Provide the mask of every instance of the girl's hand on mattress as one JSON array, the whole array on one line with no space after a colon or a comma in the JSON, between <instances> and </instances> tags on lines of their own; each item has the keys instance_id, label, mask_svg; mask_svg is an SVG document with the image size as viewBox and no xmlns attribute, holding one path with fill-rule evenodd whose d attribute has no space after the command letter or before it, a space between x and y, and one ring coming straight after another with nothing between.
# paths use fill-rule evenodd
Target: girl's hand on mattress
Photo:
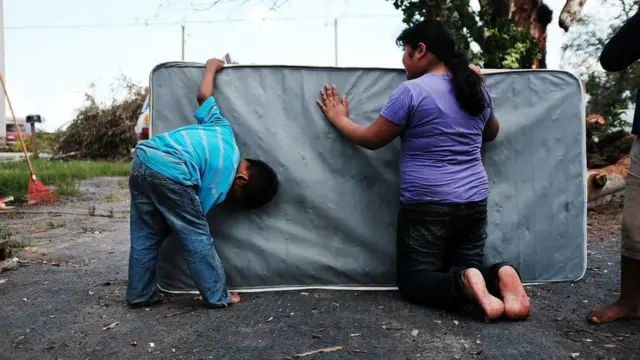
<instances>
[{"instance_id":1,"label":"girl's hand on mattress","mask_svg":"<svg viewBox=\"0 0 640 360\"><path fill-rule=\"evenodd\" d=\"M470 64L469 67L469 68L480 76L482 76L482 71L480 67L474 64Z\"/></svg>"},{"instance_id":2,"label":"girl's hand on mattress","mask_svg":"<svg viewBox=\"0 0 640 360\"><path fill-rule=\"evenodd\" d=\"M327 84L324 89L321 90L321 98L316 101L329 121L334 124L341 119L348 117L348 103L345 95L341 100L336 85L331 86Z\"/></svg>"}]
</instances>

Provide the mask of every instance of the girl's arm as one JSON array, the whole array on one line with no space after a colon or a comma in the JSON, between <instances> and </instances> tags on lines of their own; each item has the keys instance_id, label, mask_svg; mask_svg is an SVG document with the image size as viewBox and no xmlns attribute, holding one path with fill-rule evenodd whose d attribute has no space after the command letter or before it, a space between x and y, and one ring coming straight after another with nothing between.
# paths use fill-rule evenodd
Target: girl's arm
<instances>
[{"instance_id":1,"label":"girl's arm","mask_svg":"<svg viewBox=\"0 0 640 360\"><path fill-rule=\"evenodd\" d=\"M326 85L325 89L321 90L321 100L316 101L324 113L327 119L346 137L352 142L366 149L373 150L383 147L389 143L400 134L404 126L381 115L369 126L360 125L351 120L348 116L348 103L345 95L341 100L335 85L332 86ZM404 111L402 106L398 106L395 113Z\"/></svg>"},{"instance_id":2,"label":"girl's arm","mask_svg":"<svg viewBox=\"0 0 640 360\"><path fill-rule=\"evenodd\" d=\"M496 117L492 114L491 116L485 125L483 132L483 136L482 140L485 142L489 142L495 140L498 134L499 130L499 123Z\"/></svg>"},{"instance_id":3,"label":"girl's arm","mask_svg":"<svg viewBox=\"0 0 640 360\"><path fill-rule=\"evenodd\" d=\"M402 127L398 126L381 115L376 119L372 124L368 126L361 125L354 122L346 116L340 117L331 122L344 136L354 143L364 148L371 150L375 150L385 146L401 133Z\"/></svg>"}]
</instances>

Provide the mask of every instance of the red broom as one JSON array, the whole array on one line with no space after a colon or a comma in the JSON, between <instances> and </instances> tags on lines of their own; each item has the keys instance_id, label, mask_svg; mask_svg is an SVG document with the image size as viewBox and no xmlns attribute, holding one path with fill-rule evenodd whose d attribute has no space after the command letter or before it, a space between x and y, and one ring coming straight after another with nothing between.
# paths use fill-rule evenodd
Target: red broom
<instances>
[{"instance_id":1,"label":"red broom","mask_svg":"<svg viewBox=\"0 0 640 360\"><path fill-rule=\"evenodd\" d=\"M19 125L16 118L7 90L4 79L0 72L0 81L16 128L17 132L30 172L30 179L28 185L28 192L27 196L29 205L34 204L45 204L54 203L60 200L48 189L48 188L37 179L28 155L27 149L22 137Z\"/></svg>"}]
</instances>

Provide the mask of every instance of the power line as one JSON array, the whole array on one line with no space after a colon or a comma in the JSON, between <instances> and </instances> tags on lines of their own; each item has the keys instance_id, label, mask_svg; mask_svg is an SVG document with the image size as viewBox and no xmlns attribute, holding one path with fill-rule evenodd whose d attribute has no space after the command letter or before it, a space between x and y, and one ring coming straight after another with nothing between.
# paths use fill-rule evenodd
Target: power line
<instances>
[{"instance_id":1,"label":"power line","mask_svg":"<svg viewBox=\"0 0 640 360\"><path fill-rule=\"evenodd\" d=\"M87 28L113 28L136 27L165 26L175 26L189 24L212 24L235 23L255 21L247 18L238 18L234 19L205 20L197 21L182 21L160 22L143 22L121 23L85 24L64 24L42 25L14 25L4 26L5 30L20 30L43 29L64 29ZM383 18L398 17L400 15L390 14L364 14L360 15L346 15L337 17L333 16L305 16L295 17L265 18L261 21L270 22L280 22L305 20L354 19Z\"/></svg>"}]
</instances>

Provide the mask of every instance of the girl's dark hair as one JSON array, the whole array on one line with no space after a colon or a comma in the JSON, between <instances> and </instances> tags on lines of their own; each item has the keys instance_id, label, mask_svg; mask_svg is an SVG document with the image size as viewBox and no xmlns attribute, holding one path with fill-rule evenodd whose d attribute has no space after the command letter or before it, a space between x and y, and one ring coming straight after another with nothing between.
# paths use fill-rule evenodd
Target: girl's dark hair
<instances>
[{"instance_id":1,"label":"girl's dark hair","mask_svg":"<svg viewBox=\"0 0 640 360\"><path fill-rule=\"evenodd\" d=\"M475 72L469 68L469 62L467 56L463 53L457 50L453 36L450 32L443 24L436 20L424 20L419 23L404 30L396 39L396 43L400 46L408 46L413 50L418 48L419 43L423 43L427 51L431 53L441 61L448 68L452 75L453 88L455 93L456 98L460 106L464 111L473 116L478 116L487 108L487 101L482 86L482 78Z\"/></svg>"}]
</instances>

